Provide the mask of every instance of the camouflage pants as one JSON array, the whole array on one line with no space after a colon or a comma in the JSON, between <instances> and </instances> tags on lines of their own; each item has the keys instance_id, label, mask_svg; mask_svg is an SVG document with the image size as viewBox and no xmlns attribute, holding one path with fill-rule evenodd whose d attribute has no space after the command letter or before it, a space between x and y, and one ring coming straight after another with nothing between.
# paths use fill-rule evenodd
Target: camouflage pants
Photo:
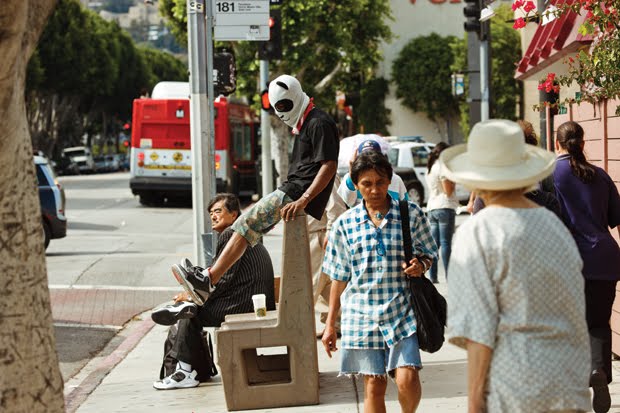
<instances>
[{"instance_id":1,"label":"camouflage pants","mask_svg":"<svg viewBox=\"0 0 620 413\"><path fill-rule=\"evenodd\" d=\"M254 246L264 234L270 231L281 219L281 210L283 206L294 201L288 195L278 189L262 198L253 206L239 217L232 225L233 230L247 240L250 246Z\"/></svg>"}]
</instances>

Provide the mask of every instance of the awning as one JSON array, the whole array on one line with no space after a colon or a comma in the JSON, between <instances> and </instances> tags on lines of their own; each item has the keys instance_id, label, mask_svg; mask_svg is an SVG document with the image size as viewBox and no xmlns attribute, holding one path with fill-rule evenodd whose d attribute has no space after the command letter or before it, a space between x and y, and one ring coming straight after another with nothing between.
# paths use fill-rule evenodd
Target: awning
<instances>
[{"instance_id":1,"label":"awning","mask_svg":"<svg viewBox=\"0 0 620 413\"><path fill-rule=\"evenodd\" d=\"M593 41L590 35L584 35L579 34L578 29L585 20L585 13L580 15L572 11L568 11L549 23L544 25L539 25L524 55L518 64L515 78L519 80L525 80L553 64L559 61L569 54L574 53L583 47L588 45ZM559 0L553 3L557 6L564 4L565 0ZM569 0L565 3L572 3L576 0Z\"/></svg>"}]
</instances>

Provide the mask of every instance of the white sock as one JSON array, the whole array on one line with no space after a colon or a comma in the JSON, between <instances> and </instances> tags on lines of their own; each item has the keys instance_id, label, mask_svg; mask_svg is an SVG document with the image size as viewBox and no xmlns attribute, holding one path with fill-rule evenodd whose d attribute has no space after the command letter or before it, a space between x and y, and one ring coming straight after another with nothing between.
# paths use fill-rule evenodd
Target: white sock
<instances>
[{"instance_id":1,"label":"white sock","mask_svg":"<svg viewBox=\"0 0 620 413\"><path fill-rule=\"evenodd\" d=\"M178 364L180 368L187 372L192 372L192 368L191 364L183 362L183 361L178 360Z\"/></svg>"}]
</instances>

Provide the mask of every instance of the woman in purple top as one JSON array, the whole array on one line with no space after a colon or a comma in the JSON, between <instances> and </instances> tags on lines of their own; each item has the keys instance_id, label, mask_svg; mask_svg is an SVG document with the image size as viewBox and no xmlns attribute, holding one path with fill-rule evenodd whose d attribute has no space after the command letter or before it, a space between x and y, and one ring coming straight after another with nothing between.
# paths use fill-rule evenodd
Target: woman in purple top
<instances>
[{"instance_id":1,"label":"woman in purple top","mask_svg":"<svg viewBox=\"0 0 620 413\"><path fill-rule=\"evenodd\" d=\"M578 123L570 121L561 125L557 130L556 150L558 154L557 165L553 175L556 192L562 211L562 218L574 237L584 263L583 274L585 281L586 319L590 335L592 364L590 384L594 391L593 408L595 412L608 412L611 403L608 387L612 377L611 362L611 330L609 322L616 291L616 283L620 278L620 248L609 232L609 227L613 228L620 225L620 197L616 185L604 170L587 162L583 152L584 142L584 130Z\"/></svg>"}]
</instances>

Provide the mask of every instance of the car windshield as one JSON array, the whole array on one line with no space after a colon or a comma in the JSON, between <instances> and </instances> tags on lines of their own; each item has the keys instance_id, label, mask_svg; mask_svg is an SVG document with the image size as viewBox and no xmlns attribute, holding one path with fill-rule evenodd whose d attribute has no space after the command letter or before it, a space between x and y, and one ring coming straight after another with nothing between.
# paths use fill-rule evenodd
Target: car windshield
<instances>
[{"instance_id":1,"label":"car windshield","mask_svg":"<svg viewBox=\"0 0 620 413\"><path fill-rule=\"evenodd\" d=\"M412 147L411 150L414 163L415 166L420 167L426 167L428 163L429 151L424 147Z\"/></svg>"},{"instance_id":2,"label":"car windshield","mask_svg":"<svg viewBox=\"0 0 620 413\"><path fill-rule=\"evenodd\" d=\"M79 156L83 156L85 155L85 151L82 149L78 149L74 150L66 150L64 151L65 155L74 157Z\"/></svg>"}]
</instances>

